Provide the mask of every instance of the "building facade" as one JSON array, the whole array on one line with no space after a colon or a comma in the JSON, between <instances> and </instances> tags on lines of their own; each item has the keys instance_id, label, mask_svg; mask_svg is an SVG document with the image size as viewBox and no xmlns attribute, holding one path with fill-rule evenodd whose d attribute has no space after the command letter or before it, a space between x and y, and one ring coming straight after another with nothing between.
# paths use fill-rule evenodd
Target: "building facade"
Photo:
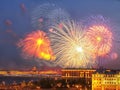
<instances>
[{"instance_id":1,"label":"building facade","mask_svg":"<svg viewBox=\"0 0 120 90\"><path fill-rule=\"evenodd\" d=\"M96 71L95 69L63 69L62 72L62 78L65 82L66 81L67 84L71 86L69 87L74 87L79 88L76 90L91 90L92 86L91 87L92 77L92 73Z\"/></svg>"},{"instance_id":2,"label":"building facade","mask_svg":"<svg viewBox=\"0 0 120 90\"><path fill-rule=\"evenodd\" d=\"M120 72L114 73L113 74L110 70L110 72L104 73L97 73L99 72L92 74L92 90L120 90Z\"/></svg>"},{"instance_id":3,"label":"building facade","mask_svg":"<svg viewBox=\"0 0 120 90\"><path fill-rule=\"evenodd\" d=\"M95 69L63 69L61 70L62 72L62 78L70 79L69 78L71 79L72 78L91 78L92 77L92 73L96 71Z\"/></svg>"}]
</instances>

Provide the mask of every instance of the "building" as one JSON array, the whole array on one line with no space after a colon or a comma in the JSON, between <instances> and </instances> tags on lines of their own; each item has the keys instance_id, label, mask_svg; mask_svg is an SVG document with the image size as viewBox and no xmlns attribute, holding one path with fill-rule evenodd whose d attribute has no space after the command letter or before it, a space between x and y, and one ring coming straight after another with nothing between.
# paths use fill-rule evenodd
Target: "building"
<instances>
[{"instance_id":1,"label":"building","mask_svg":"<svg viewBox=\"0 0 120 90\"><path fill-rule=\"evenodd\" d=\"M91 90L92 86L91 87L92 81L92 73L93 73L97 70L93 69L63 69L61 70L62 74L62 80L64 80L68 86L69 85L71 87L77 88L77 90Z\"/></svg>"},{"instance_id":2,"label":"building","mask_svg":"<svg viewBox=\"0 0 120 90\"><path fill-rule=\"evenodd\" d=\"M92 76L92 90L120 90L120 72L116 71L117 72L113 71L115 72L109 70L108 71L98 72L93 73Z\"/></svg>"},{"instance_id":3,"label":"building","mask_svg":"<svg viewBox=\"0 0 120 90\"><path fill-rule=\"evenodd\" d=\"M92 73L96 71L95 69L63 69L61 70L62 74L62 78L68 79L75 78L91 78L92 77Z\"/></svg>"}]
</instances>

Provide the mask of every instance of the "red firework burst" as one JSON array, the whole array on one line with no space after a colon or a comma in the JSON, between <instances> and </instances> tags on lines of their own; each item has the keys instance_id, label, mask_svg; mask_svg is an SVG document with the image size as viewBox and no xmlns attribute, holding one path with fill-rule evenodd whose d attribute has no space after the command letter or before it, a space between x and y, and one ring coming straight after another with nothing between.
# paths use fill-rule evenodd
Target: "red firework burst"
<instances>
[{"instance_id":1,"label":"red firework burst","mask_svg":"<svg viewBox=\"0 0 120 90\"><path fill-rule=\"evenodd\" d=\"M38 30L36 31L34 31L26 35L27 36L23 39L19 41L17 45L18 45L18 47L22 48L22 54L26 57L32 57L39 58L47 60L53 60L54 59L52 51L50 46L50 42L47 36L46 37L46 33L42 31Z\"/></svg>"}]
</instances>

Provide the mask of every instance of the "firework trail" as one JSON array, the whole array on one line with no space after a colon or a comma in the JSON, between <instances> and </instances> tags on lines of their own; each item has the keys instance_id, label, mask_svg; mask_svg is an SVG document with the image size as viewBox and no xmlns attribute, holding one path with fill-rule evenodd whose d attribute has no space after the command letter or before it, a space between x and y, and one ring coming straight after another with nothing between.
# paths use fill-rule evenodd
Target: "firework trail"
<instances>
[{"instance_id":1,"label":"firework trail","mask_svg":"<svg viewBox=\"0 0 120 90\"><path fill-rule=\"evenodd\" d=\"M53 58L52 50L51 50L50 46L50 42L47 36L46 37L46 33L42 31L38 30L36 31L34 31L26 35L24 39L22 39L17 43L18 47L20 47L22 50L22 56L23 54L25 58L36 58L48 60L52 60Z\"/></svg>"},{"instance_id":2,"label":"firework trail","mask_svg":"<svg viewBox=\"0 0 120 90\"><path fill-rule=\"evenodd\" d=\"M84 35L85 35L85 33L81 25L78 24L72 21L68 21L70 22L63 22L62 24L62 28L59 27L59 25L54 26L53 29L50 34L51 45L53 50L56 57L56 62L54 63L62 67L77 68L86 68L90 67L94 64L94 60L92 58L92 54L91 52L93 48L89 41L88 40Z\"/></svg>"}]
</instances>

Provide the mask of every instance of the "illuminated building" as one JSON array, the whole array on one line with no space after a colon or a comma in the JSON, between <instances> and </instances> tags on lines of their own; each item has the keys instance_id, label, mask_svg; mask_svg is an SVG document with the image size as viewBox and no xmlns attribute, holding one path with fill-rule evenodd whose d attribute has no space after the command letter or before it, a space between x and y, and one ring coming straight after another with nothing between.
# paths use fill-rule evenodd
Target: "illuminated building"
<instances>
[{"instance_id":1,"label":"illuminated building","mask_svg":"<svg viewBox=\"0 0 120 90\"><path fill-rule=\"evenodd\" d=\"M92 80L91 76L92 78L92 73L93 73L97 70L93 69L64 69L60 71L62 72L62 78L66 83L72 87L78 88L80 90L91 90L92 86L91 87Z\"/></svg>"},{"instance_id":2,"label":"illuminated building","mask_svg":"<svg viewBox=\"0 0 120 90\"><path fill-rule=\"evenodd\" d=\"M69 78L71 79L72 78L91 78L92 77L92 73L96 71L97 70L91 69L65 69L61 70L62 72L62 78L70 79Z\"/></svg>"},{"instance_id":3,"label":"illuminated building","mask_svg":"<svg viewBox=\"0 0 120 90\"><path fill-rule=\"evenodd\" d=\"M92 90L120 90L120 72L115 72L108 70L110 71L97 72L92 74Z\"/></svg>"}]
</instances>

